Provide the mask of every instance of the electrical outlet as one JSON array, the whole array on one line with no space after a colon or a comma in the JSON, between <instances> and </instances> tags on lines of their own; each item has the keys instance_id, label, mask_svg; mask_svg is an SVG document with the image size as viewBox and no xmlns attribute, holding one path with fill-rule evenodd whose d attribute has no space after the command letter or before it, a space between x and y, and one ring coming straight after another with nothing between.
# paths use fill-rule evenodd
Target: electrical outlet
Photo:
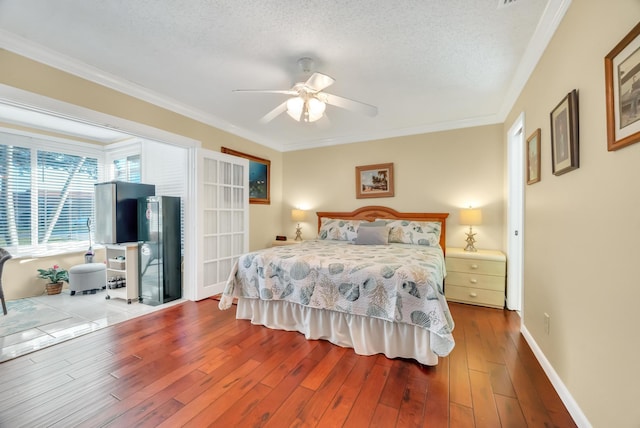
<instances>
[{"instance_id":1,"label":"electrical outlet","mask_svg":"<svg viewBox=\"0 0 640 428\"><path fill-rule=\"evenodd\" d=\"M544 330L546 334L549 334L550 330L550 316L548 313L544 313Z\"/></svg>"}]
</instances>

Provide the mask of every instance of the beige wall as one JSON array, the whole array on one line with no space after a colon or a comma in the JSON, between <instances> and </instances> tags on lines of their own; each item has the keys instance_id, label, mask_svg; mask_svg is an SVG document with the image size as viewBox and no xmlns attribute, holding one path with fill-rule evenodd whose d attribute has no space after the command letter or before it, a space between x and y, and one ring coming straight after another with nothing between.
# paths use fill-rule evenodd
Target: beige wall
<instances>
[{"instance_id":1,"label":"beige wall","mask_svg":"<svg viewBox=\"0 0 640 428\"><path fill-rule=\"evenodd\" d=\"M75 265L84 263L84 251L49 257L23 257L12 259L5 263L2 276L3 284L3 288L6 300L10 300L41 295L44 293L47 280L39 278L37 269L46 269L56 265L68 270ZM97 250L93 262L105 262L105 257L104 250ZM68 284L64 282L64 288L68 288Z\"/></svg>"},{"instance_id":2,"label":"beige wall","mask_svg":"<svg viewBox=\"0 0 640 428\"><path fill-rule=\"evenodd\" d=\"M464 246L466 228L458 224L458 210L470 204L483 208L483 225L475 227L478 248L500 249L503 241L504 205L503 184L504 176L502 124L442 132L284 153L283 208L286 215L293 206L311 210L303 226L303 238L316 237L317 223L316 211L349 211L365 205L385 205L400 211L415 212L450 212L448 221L447 246ZM390 198L355 199L355 166L389 162L394 163L395 196ZM294 236L295 224L284 215L281 232L290 236Z\"/></svg>"},{"instance_id":3,"label":"beige wall","mask_svg":"<svg viewBox=\"0 0 640 428\"><path fill-rule=\"evenodd\" d=\"M574 1L505 123L505 132L523 110L526 116L526 134L530 135L539 126L542 131L542 181L526 188L525 221L524 323L592 425L598 427L637 427L640 423L640 407L636 404L640 393L640 369L637 363L640 347L635 330L640 324L640 288L636 268L640 259L640 249L637 238L640 233L640 167L640 143L615 152L607 152L605 110L604 57L636 24L640 15L640 4L637 0L595 1ZM572 88L579 90L580 168L561 176L552 176L551 169L549 113ZM544 312L551 314L550 333L545 335L543 325Z\"/></svg>"}]
</instances>

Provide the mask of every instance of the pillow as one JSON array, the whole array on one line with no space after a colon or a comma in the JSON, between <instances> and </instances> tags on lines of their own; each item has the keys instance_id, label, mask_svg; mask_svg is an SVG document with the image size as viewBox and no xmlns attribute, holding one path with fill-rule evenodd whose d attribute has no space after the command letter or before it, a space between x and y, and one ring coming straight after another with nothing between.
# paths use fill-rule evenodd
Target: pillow
<instances>
[{"instance_id":1,"label":"pillow","mask_svg":"<svg viewBox=\"0 0 640 428\"><path fill-rule=\"evenodd\" d=\"M389 243L403 243L435 247L439 246L441 227L440 222L427 222L403 220L387 220L387 227L389 227Z\"/></svg>"},{"instance_id":2,"label":"pillow","mask_svg":"<svg viewBox=\"0 0 640 428\"><path fill-rule=\"evenodd\" d=\"M362 221L359 226L360 227L375 227L384 226L386 225L386 221L384 220L377 220L375 221L370 222L366 221Z\"/></svg>"},{"instance_id":3,"label":"pillow","mask_svg":"<svg viewBox=\"0 0 640 428\"><path fill-rule=\"evenodd\" d=\"M355 244L358 245L388 245L389 231L388 227L384 226L368 226L364 227L359 227Z\"/></svg>"},{"instance_id":4,"label":"pillow","mask_svg":"<svg viewBox=\"0 0 640 428\"><path fill-rule=\"evenodd\" d=\"M320 229L318 236L320 240L329 240L352 241L356 240L358 227L362 220L345 220L328 218L322 217Z\"/></svg>"}]
</instances>

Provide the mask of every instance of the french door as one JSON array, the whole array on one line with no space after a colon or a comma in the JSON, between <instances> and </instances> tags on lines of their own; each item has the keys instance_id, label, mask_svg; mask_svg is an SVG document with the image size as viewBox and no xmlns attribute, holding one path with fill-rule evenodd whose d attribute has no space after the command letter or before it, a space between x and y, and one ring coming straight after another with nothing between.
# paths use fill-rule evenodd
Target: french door
<instances>
[{"instance_id":1,"label":"french door","mask_svg":"<svg viewBox=\"0 0 640 428\"><path fill-rule=\"evenodd\" d=\"M248 180L249 160L204 149L199 149L197 163L197 196L198 230L201 235L196 237L198 244L198 268L196 294L196 300L200 300L222 292L233 267L239 256L248 251L249 235L249 195Z\"/></svg>"}]
</instances>

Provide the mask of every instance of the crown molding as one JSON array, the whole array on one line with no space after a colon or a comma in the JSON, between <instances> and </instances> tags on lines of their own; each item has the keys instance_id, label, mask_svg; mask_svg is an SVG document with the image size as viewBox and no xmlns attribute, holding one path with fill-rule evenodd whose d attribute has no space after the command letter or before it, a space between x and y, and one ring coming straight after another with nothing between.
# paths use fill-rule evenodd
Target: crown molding
<instances>
[{"instance_id":1,"label":"crown molding","mask_svg":"<svg viewBox=\"0 0 640 428\"><path fill-rule=\"evenodd\" d=\"M201 147L200 141L123 118L113 116L76 105L6 85L0 83L0 103L45 114L94 126L117 131L128 135L135 136L184 147Z\"/></svg>"},{"instance_id":2,"label":"crown molding","mask_svg":"<svg viewBox=\"0 0 640 428\"><path fill-rule=\"evenodd\" d=\"M357 136L351 135L334 138L307 141L303 141L287 144L283 144L283 152L332 146L393 138L459 129L471 127L492 125L501 123L504 121L499 119L497 115L486 115L488 116L451 121L434 123L416 127L401 128L385 131L378 131L371 133L358 134Z\"/></svg>"},{"instance_id":3,"label":"crown molding","mask_svg":"<svg viewBox=\"0 0 640 428\"><path fill-rule=\"evenodd\" d=\"M571 3L571 0L549 0L532 38L529 43L515 73L507 91L501 107L497 115L503 123L506 120L507 116L514 106L521 93L561 22Z\"/></svg>"},{"instance_id":4,"label":"crown molding","mask_svg":"<svg viewBox=\"0 0 640 428\"><path fill-rule=\"evenodd\" d=\"M496 114L475 118L429 124L423 126L395 129L373 133L354 134L325 139L312 140L283 144L237 126L224 120L105 72L97 68L59 53L4 30L0 30L0 47L52 67L100 85L131 96L197 121L265 146L280 152L291 151L391 138L471 127L503 123L511 110L565 14L571 4L571 0L550 0L510 84L500 109Z\"/></svg>"},{"instance_id":5,"label":"crown molding","mask_svg":"<svg viewBox=\"0 0 640 428\"><path fill-rule=\"evenodd\" d=\"M43 64L63 71L86 80L128 95L224 131L258 143L282 152L281 144L270 140L232 124L228 122L187 105L105 72L99 69L35 43L9 32L0 29L0 47Z\"/></svg>"}]
</instances>

